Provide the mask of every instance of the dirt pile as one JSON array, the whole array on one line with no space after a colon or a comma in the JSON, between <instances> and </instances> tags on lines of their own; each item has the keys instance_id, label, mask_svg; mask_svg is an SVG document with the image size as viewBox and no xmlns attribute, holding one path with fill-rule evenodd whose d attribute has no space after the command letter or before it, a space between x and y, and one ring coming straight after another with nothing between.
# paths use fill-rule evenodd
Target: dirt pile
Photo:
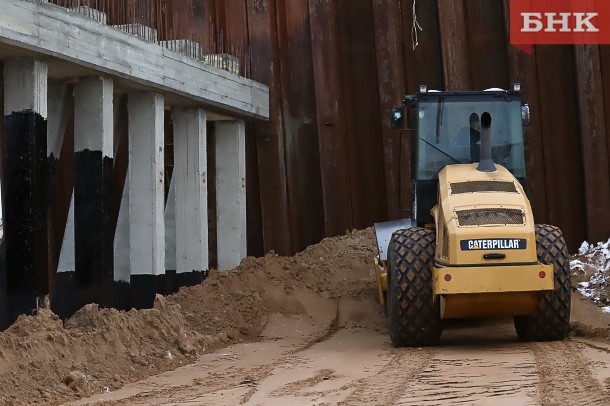
<instances>
[{"instance_id":1,"label":"dirt pile","mask_svg":"<svg viewBox=\"0 0 610 406\"><path fill-rule=\"evenodd\" d=\"M572 284L573 288L579 291L582 295L591 299L597 304L604 307L605 311L610 311L610 239L604 243L591 244L584 242L579 249L578 254L570 261L570 265L572 273Z\"/></svg>"},{"instance_id":2,"label":"dirt pile","mask_svg":"<svg viewBox=\"0 0 610 406\"><path fill-rule=\"evenodd\" d=\"M96 393L115 390L127 383L190 363L212 350L242 341L253 341L282 336L286 331L268 328L280 321L301 317L309 322L323 321L329 324L313 326L310 331L323 331L328 327L338 329L363 329L385 332L383 312L377 301L372 262L376 250L373 230L369 229L325 240L292 257L281 257L271 252L262 258L246 258L237 269L224 273L212 271L204 283L168 297L157 296L154 309L124 312L111 309L101 309L94 305L86 306L64 323L48 310L42 309L34 316L23 316L8 330L0 334L0 405L55 404ZM573 261L573 287L583 282L598 286L599 298L610 296L607 280L609 257L608 242L583 248ZM574 325L576 335L585 334L586 326ZM591 277L606 274L602 282L593 284ZM312 318L311 309L318 313ZM600 330L596 334L608 334Z\"/></svg>"},{"instance_id":3,"label":"dirt pile","mask_svg":"<svg viewBox=\"0 0 610 406\"><path fill-rule=\"evenodd\" d=\"M578 292L598 306L606 313L610 313L610 239L604 243L590 244L587 242L583 242L577 253L570 262L572 289ZM571 334L575 336L600 339L610 343L610 327L593 327L581 322L571 323Z\"/></svg>"},{"instance_id":4,"label":"dirt pile","mask_svg":"<svg viewBox=\"0 0 610 406\"><path fill-rule=\"evenodd\" d=\"M154 309L124 312L87 305L64 323L50 311L41 308L35 316L22 316L6 331L0 334L0 404L54 404L92 394L116 389L126 383L189 363L205 352L235 342L256 339L274 314L300 314L305 312L302 300L313 295L333 304L321 310L334 314L341 306L341 324L380 329L384 327L375 298L376 293L372 270L375 243L372 228L325 240L292 257L281 257L271 253L262 258L246 258L237 269L226 273L212 272L202 285L184 289L169 297L157 297ZM367 306L361 305L363 298Z\"/></svg>"},{"instance_id":5,"label":"dirt pile","mask_svg":"<svg viewBox=\"0 0 610 406\"><path fill-rule=\"evenodd\" d=\"M120 386L127 381L147 376L153 371L170 369L185 363L202 347L202 337L187 326L178 306L174 304L162 305L162 301L157 301L157 308L148 310L121 312L111 309L100 309L95 305L87 305L64 324L50 310L42 309L34 316L22 316L5 332L0 335L0 404L47 404L65 397L82 396Z\"/></svg>"}]
</instances>

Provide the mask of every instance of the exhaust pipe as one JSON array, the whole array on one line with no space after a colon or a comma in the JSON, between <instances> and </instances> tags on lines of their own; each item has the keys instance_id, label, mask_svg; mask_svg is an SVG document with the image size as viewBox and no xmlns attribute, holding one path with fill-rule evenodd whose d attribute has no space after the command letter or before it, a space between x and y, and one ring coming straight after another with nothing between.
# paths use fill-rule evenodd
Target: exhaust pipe
<instances>
[{"instance_id":1,"label":"exhaust pipe","mask_svg":"<svg viewBox=\"0 0 610 406\"><path fill-rule=\"evenodd\" d=\"M481 117L481 138L480 157L480 161L477 170L484 172L492 172L496 171L496 167L492 159L491 130L491 116L488 112L484 112Z\"/></svg>"}]
</instances>

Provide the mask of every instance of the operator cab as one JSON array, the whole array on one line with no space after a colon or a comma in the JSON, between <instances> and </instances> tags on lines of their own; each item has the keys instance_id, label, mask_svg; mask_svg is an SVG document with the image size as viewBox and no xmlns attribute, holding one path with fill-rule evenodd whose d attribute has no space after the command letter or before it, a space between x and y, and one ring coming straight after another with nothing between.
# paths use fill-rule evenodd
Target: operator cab
<instances>
[{"instance_id":1,"label":"operator cab","mask_svg":"<svg viewBox=\"0 0 610 406\"><path fill-rule=\"evenodd\" d=\"M475 163L480 161L480 142L481 116L486 112L492 116L492 155L493 161L505 167L524 185L525 179L525 166L522 127L529 125L529 107L521 103L520 84L514 84L513 90L491 89L485 91L451 92L428 91L426 86L420 86L420 91L414 95L406 96L403 101L403 107L392 109L392 126L403 127L405 112L409 122L409 131L412 135L411 142L413 185L413 222L419 226L434 223L430 211L437 202L438 174L445 165Z\"/></svg>"}]
</instances>

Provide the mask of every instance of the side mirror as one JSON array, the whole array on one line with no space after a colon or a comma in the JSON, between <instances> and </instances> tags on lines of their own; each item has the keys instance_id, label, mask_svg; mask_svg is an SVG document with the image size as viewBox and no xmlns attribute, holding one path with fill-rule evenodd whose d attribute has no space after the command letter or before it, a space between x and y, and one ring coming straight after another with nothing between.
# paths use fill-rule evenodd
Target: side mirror
<instances>
[{"instance_id":1,"label":"side mirror","mask_svg":"<svg viewBox=\"0 0 610 406\"><path fill-rule=\"evenodd\" d=\"M528 104L525 104L521 106L521 111L522 125L525 127L529 127L531 123L530 108Z\"/></svg>"},{"instance_id":2,"label":"side mirror","mask_svg":"<svg viewBox=\"0 0 610 406\"><path fill-rule=\"evenodd\" d=\"M392 109L391 122L391 127L394 128L398 128L402 129L404 126L404 111L401 107L396 107Z\"/></svg>"}]
</instances>

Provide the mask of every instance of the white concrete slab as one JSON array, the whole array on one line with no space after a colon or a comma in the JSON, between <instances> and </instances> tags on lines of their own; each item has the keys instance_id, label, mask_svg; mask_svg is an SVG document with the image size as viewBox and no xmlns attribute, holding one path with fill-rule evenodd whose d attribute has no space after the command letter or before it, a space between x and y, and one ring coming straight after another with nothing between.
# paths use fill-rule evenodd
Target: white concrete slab
<instances>
[{"instance_id":1,"label":"white concrete slab","mask_svg":"<svg viewBox=\"0 0 610 406\"><path fill-rule=\"evenodd\" d=\"M45 3L39 4L18 0L0 0L0 42L50 56L109 75L119 77L148 87L154 91L174 93L215 109L254 118L269 118L269 87L176 53L158 45L142 41L127 33L78 15L60 7Z\"/></svg>"}]
</instances>

